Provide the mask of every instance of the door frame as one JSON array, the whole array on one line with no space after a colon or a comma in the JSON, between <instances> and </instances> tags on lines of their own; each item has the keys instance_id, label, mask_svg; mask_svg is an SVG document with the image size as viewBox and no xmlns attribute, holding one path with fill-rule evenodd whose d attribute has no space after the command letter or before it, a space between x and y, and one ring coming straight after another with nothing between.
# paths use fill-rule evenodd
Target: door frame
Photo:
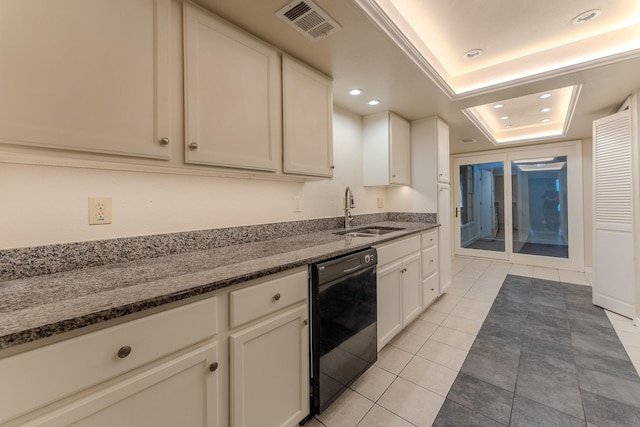
<instances>
[{"instance_id":1,"label":"door frame","mask_svg":"<svg viewBox=\"0 0 640 427\"><path fill-rule=\"evenodd\" d=\"M454 227L454 253L458 255L503 260L513 263L568 270L585 271L584 248L585 239L584 222L583 178L582 139L564 142L546 144L534 146L516 147L481 152L452 155L453 171L452 175L454 182L452 220ZM512 175L506 172L511 170L511 161L529 158L546 157L549 156L567 156L567 189L569 248L569 258L561 258L513 253L512 202ZM455 208L460 206L460 187L459 166L465 164L489 163L503 160L505 169L504 180L505 252L468 249L462 248L460 244L460 218L456 214Z\"/></svg>"},{"instance_id":2,"label":"door frame","mask_svg":"<svg viewBox=\"0 0 640 427\"><path fill-rule=\"evenodd\" d=\"M480 154L476 153L467 155L459 155L453 156L453 174L452 172L453 184L452 199L453 203L452 216L452 221L454 232L454 241L453 246L455 255L487 258L507 261L508 257L506 249L507 240L506 229L505 232L505 251L503 252L478 249L469 249L461 247L461 219L457 209L460 205L460 165L502 162L506 171L506 153L492 153L490 154ZM507 202L505 193L505 209ZM505 228L507 228L507 223L505 217ZM475 218L480 219L479 214ZM505 216L507 215L505 210Z\"/></svg>"}]
</instances>

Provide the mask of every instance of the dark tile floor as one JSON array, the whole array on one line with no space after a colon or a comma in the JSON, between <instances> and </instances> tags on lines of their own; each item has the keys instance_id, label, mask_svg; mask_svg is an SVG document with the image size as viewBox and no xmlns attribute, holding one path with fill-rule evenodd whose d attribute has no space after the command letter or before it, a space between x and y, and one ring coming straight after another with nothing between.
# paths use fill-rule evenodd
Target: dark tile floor
<instances>
[{"instance_id":1,"label":"dark tile floor","mask_svg":"<svg viewBox=\"0 0 640 427\"><path fill-rule=\"evenodd\" d=\"M453 426L581 426L585 427L640 426L640 378L603 310L591 304L591 287L509 275L496 298L434 423L436 427Z\"/></svg>"}]
</instances>

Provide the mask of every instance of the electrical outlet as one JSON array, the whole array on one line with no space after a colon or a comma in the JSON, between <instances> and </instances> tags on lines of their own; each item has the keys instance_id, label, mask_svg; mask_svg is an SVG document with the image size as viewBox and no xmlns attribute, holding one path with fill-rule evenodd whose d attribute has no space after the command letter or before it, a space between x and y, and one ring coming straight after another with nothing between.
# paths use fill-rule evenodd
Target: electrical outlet
<instances>
[{"instance_id":1,"label":"electrical outlet","mask_svg":"<svg viewBox=\"0 0 640 427\"><path fill-rule=\"evenodd\" d=\"M379 208L383 208L384 206L384 199L382 197L378 197L377 200L377 207Z\"/></svg>"},{"instance_id":2,"label":"electrical outlet","mask_svg":"<svg viewBox=\"0 0 640 427\"><path fill-rule=\"evenodd\" d=\"M112 201L111 197L89 197L88 201L88 205L89 225L112 224Z\"/></svg>"},{"instance_id":3,"label":"electrical outlet","mask_svg":"<svg viewBox=\"0 0 640 427\"><path fill-rule=\"evenodd\" d=\"M294 196L293 201L293 212L295 213L299 213L301 212L300 201L300 197L298 196Z\"/></svg>"}]
</instances>

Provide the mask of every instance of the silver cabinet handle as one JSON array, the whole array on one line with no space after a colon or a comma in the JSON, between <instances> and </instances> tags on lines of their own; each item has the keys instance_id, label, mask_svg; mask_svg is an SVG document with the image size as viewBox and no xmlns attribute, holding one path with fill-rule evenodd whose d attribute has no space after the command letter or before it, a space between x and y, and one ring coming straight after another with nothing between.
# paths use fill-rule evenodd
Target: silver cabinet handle
<instances>
[{"instance_id":1,"label":"silver cabinet handle","mask_svg":"<svg viewBox=\"0 0 640 427\"><path fill-rule=\"evenodd\" d=\"M170 139L167 137L162 137L159 142L161 146L166 146L170 143Z\"/></svg>"},{"instance_id":2,"label":"silver cabinet handle","mask_svg":"<svg viewBox=\"0 0 640 427\"><path fill-rule=\"evenodd\" d=\"M197 142L193 142L189 144L189 148L192 150L195 150L199 148L197 147L199 147Z\"/></svg>"},{"instance_id":3,"label":"silver cabinet handle","mask_svg":"<svg viewBox=\"0 0 640 427\"><path fill-rule=\"evenodd\" d=\"M280 293L276 293L273 298L274 301L279 301L281 297Z\"/></svg>"},{"instance_id":4,"label":"silver cabinet handle","mask_svg":"<svg viewBox=\"0 0 640 427\"><path fill-rule=\"evenodd\" d=\"M330 168L330 169L334 170L335 169L335 165L331 165Z\"/></svg>"},{"instance_id":5,"label":"silver cabinet handle","mask_svg":"<svg viewBox=\"0 0 640 427\"><path fill-rule=\"evenodd\" d=\"M124 346L119 349L117 354L120 359L125 358L131 354L132 348L129 346Z\"/></svg>"},{"instance_id":6,"label":"silver cabinet handle","mask_svg":"<svg viewBox=\"0 0 640 427\"><path fill-rule=\"evenodd\" d=\"M214 362L210 364L209 367L210 372L214 372L218 369L219 365L218 362Z\"/></svg>"}]
</instances>

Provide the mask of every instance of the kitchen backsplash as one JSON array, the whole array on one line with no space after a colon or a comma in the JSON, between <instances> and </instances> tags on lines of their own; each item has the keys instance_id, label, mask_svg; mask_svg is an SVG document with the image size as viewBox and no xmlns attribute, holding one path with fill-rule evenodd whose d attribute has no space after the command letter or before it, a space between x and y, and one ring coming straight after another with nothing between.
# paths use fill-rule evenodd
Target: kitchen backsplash
<instances>
[{"instance_id":1,"label":"kitchen backsplash","mask_svg":"<svg viewBox=\"0 0 640 427\"><path fill-rule=\"evenodd\" d=\"M343 228L343 217L327 218L203 230L92 241L57 244L33 247L0 250L0 281L10 280L73 270L80 268L105 265L226 246L260 241L319 231ZM437 223L437 215L433 213L389 213L355 215L352 226L385 221L424 222Z\"/></svg>"}]
</instances>

